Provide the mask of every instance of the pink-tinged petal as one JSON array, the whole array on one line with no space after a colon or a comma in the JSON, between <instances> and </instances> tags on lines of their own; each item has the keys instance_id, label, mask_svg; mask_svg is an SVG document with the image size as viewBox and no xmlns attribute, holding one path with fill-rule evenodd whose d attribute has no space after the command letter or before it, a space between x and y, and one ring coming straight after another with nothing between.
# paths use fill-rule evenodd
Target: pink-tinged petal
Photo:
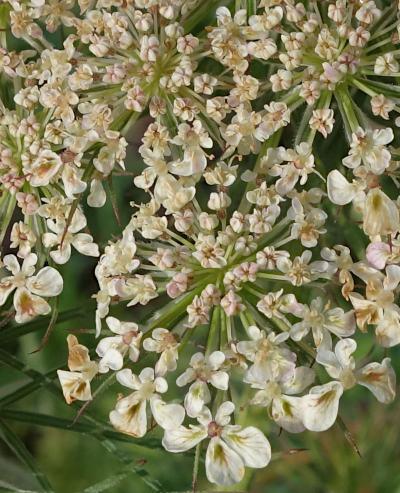
<instances>
[{"instance_id":1,"label":"pink-tinged petal","mask_svg":"<svg viewBox=\"0 0 400 493\"><path fill-rule=\"evenodd\" d=\"M386 264L387 260L390 255L390 249L389 245L383 242L373 242L368 245L366 252L366 257L370 265L375 268L379 270L384 268Z\"/></svg>"},{"instance_id":2,"label":"pink-tinged petal","mask_svg":"<svg viewBox=\"0 0 400 493\"><path fill-rule=\"evenodd\" d=\"M391 365L391 361L390 358L386 358L380 363L374 362L367 365L360 369L357 373L357 380L359 384L368 388L380 402L387 404L393 402L396 394L396 376Z\"/></svg>"},{"instance_id":3,"label":"pink-tinged petal","mask_svg":"<svg viewBox=\"0 0 400 493\"><path fill-rule=\"evenodd\" d=\"M16 312L15 319L17 323L22 323L26 322L39 315L45 315L50 313L51 309L49 304L45 300L38 296L32 294L25 288L18 288L15 293L14 298L14 305Z\"/></svg>"},{"instance_id":4,"label":"pink-tinged petal","mask_svg":"<svg viewBox=\"0 0 400 493\"><path fill-rule=\"evenodd\" d=\"M6 301L9 295L15 288L15 286L12 281L14 277L9 277L3 278L0 283L0 306L2 306Z\"/></svg>"}]
</instances>

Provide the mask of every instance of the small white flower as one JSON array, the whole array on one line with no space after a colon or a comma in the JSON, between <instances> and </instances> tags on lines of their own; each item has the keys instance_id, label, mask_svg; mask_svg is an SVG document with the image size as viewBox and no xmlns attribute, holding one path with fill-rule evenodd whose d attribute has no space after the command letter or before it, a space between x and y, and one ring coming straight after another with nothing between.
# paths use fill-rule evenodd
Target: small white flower
<instances>
[{"instance_id":1,"label":"small white flower","mask_svg":"<svg viewBox=\"0 0 400 493\"><path fill-rule=\"evenodd\" d=\"M138 324L131 322L122 322L114 317L107 317L106 322L110 330L116 334L116 336L106 337L101 340L97 346L96 351L101 358L99 365L99 373L106 373L111 369L115 371L122 368L125 356L127 352L131 361L136 362L139 356L139 347L142 334L138 329Z\"/></svg>"},{"instance_id":2,"label":"small white flower","mask_svg":"<svg viewBox=\"0 0 400 493\"><path fill-rule=\"evenodd\" d=\"M223 352L219 351L215 351L206 357L200 352L194 354L190 361L190 367L186 369L184 373L179 376L176 382L180 388L195 380L186 394L184 402L187 413L190 417L197 417L204 405L210 402L211 396L207 384L208 382L214 387L221 390L227 390L229 382L229 375L224 371L219 370L225 361L225 356Z\"/></svg>"},{"instance_id":3,"label":"small white flower","mask_svg":"<svg viewBox=\"0 0 400 493\"><path fill-rule=\"evenodd\" d=\"M126 369L120 370L117 374L117 379L120 384L135 391L128 396L120 398L117 402L115 410L111 411L110 416L110 420L113 426L120 432L136 437L143 437L147 431L147 423L146 404L149 400L151 411L156 422L166 429L180 425L184 418L184 410L182 406L175 404L166 404L161 398L159 394L167 391L168 385L165 379L161 377L155 377L153 368L144 368L137 377L130 369Z\"/></svg>"},{"instance_id":4,"label":"small white flower","mask_svg":"<svg viewBox=\"0 0 400 493\"><path fill-rule=\"evenodd\" d=\"M271 450L269 442L260 430L251 426L246 428L236 425L230 425L230 416L234 410L234 403L227 401L218 408L214 421L208 408L204 407L201 414L197 417L199 424L188 427L180 426L166 430L162 442L165 449L171 452L178 453L188 450L207 438L211 438L207 448L205 465L207 478L210 482L223 486L229 486L238 482L243 478L245 471L245 466L255 468L262 468L267 466L271 458Z\"/></svg>"},{"instance_id":5,"label":"small white flower","mask_svg":"<svg viewBox=\"0 0 400 493\"><path fill-rule=\"evenodd\" d=\"M3 259L4 266L10 271L12 275L4 277L0 280L0 306L5 303L10 293L15 289L14 297L15 319L17 323L24 323L39 315L45 315L51 312L50 306L43 298L58 296L61 292L63 288L63 279L57 270L48 266L40 269L38 273L34 275L37 258L36 254L31 253L24 258L21 268L15 255L6 255Z\"/></svg>"}]
</instances>

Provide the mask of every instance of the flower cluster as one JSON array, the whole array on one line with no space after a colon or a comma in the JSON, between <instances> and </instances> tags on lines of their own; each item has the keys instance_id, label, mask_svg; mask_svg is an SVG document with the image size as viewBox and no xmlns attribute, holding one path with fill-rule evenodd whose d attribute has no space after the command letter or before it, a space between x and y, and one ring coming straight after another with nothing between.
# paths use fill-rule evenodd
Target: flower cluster
<instances>
[{"instance_id":1,"label":"flower cluster","mask_svg":"<svg viewBox=\"0 0 400 493\"><path fill-rule=\"evenodd\" d=\"M397 6L355 0L301 2L274 0L217 2L194 0L10 0L0 5L0 26L27 45L25 50L14 50L12 42L0 31L0 70L5 89L0 105L0 238L4 245L0 268L10 271L0 279L0 305L6 306L14 289L15 320L20 324L52 310L47 298L59 296L64 285L59 270L76 253L96 258L96 356L69 334L68 370L57 371L66 402L91 400L94 377L110 373L125 390L109 414L110 423L120 432L140 438L157 424L163 432L163 448L175 454L196 447L196 465L206 439L205 465L208 481L227 487L242 480L246 468L265 468L271 459L271 447L264 430L252 425L252 413L265 407L265 423L272 422L289 433L326 430L336 422L343 393L360 384L386 405L394 400L396 376L385 349L400 344L400 202L398 198L400 158L397 130L400 94L398 89L400 25ZM113 176L127 177L137 198L129 203L131 217L119 236L100 246L88 228L87 210L114 201ZM140 164L130 172L127 148L131 129L141 133ZM356 345L372 327L377 344L373 359L360 358ZM355 249L345 232L347 222L355 229L361 248ZM148 316L137 318L136 305L147 307ZM61 32L62 45L53 45L51 33ZM207 15L212 6L216 20Z\"/></svg>"}]
</instances>

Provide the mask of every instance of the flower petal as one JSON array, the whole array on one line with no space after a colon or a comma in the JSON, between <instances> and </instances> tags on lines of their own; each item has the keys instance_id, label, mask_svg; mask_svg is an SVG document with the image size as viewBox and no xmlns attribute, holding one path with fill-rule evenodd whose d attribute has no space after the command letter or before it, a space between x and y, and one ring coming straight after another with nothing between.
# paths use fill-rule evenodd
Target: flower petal
<instances>
[{"instance_id":1,"label":"flower petal","mask_svg":"<svg viewBox=\"0 0 400 493\"><path fill-rule=\"evenodd\" d=\"M207 430L202 426L194 426L192 425L188 428L181 426L170 429L166 429L162 442L165 449L170 452L177 453L186 451L194 447L205 438L207 437Z\"/></svg>"},{"instance_id":2,"label":"flower petal","mask_svg":"<svg viewBox=\"0 0 400 493\"><path fill-rule=\"evenodd\" d=\"M223 432L221 436L228 446L236 452L242 459L246 467L261 468L267 466L271 458L271 450L270 443L261 431L254 427L250 426L240 431Z\"/></svg>"},{"instance_id":3,"label":"flower petal","mask_svg":"<svg viewBox=\"0 0 400 493\"><path fill-rule=\"evenodd\" d=\"M26 283L26 287L33 293L45 297L49 297L58 296L62 292L63 288L63 281L62 277L59 272L55 269L48 266L41 269L36 276L29 278Z\"/></svg>"},{"instance_id":4,"label":"flower petal","mask_svg":"<svg viewBox=\"0 0 400 493\"><path fill-rule=\"evenodd\" d=\"M241 457L218 437L213 437L210 442L207 449L205 465L207 478L210 482L223 486L230 486L238 482L243 478L245 471L244 465Z\"/></svg>"},{"instance_id":5,"label":"flower petal","mask_svg":"<svg viewBox=\"0 0 400 493\"><path fill-rule=\"evenodd\" d=\"M390 358L385 358L381 363L373 362L361 368L357 374L357 380L359 384L368 388L380 402L387 404L391 403L394 399L396 394L396 376L391 365L391 361Z\"/></svg>"},{"instance_id":6,"label":"flower petal","mask_svg":"<svg viewBox=\"0 0 400 493\"><path fill-rule=\"evenodd\" d=\"M313 387L308 395L301 397L303 406L302 413L302 420L305 427L312 431L324 431L331 427L335 421L338 413L339 400L343 392L343 388L341 384L335 380L324 385Z\"/></svg>"}]
</instances>

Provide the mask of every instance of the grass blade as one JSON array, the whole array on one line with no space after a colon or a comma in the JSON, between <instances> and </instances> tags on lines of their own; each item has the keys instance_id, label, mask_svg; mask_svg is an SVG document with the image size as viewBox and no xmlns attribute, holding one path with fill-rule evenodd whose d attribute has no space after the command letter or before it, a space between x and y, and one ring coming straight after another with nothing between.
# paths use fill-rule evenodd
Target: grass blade
<instances>
[{"instance_id":1,"label":"grass blade","mask_svg":"<svg viewBox=\"0 0 400 493\"><path fill-rule=\"evenodd\" d=\"M0 436L7 445L13 452L29 469L42 487L42 491L49 493L54 493L54 491L45 475L41 471L32 456L18 436L0 419Z\"/></svg>"},{"instance_id":2,"label":"grass blade","mask_svg":"<svg viewBox=\"0 0 400 493\"><path fill-rule=\"evenodd\" d=\"M121 472L91 486L90 486L79 493L99 493L108 490L116 485L128 477L132 474L136 474L143 475L143 468L131 464L121 471ZM147 485L155 491L159 492L164 491L158 481L151 478L146 477L145 481Z\"/></svg>"}]
</instances>

